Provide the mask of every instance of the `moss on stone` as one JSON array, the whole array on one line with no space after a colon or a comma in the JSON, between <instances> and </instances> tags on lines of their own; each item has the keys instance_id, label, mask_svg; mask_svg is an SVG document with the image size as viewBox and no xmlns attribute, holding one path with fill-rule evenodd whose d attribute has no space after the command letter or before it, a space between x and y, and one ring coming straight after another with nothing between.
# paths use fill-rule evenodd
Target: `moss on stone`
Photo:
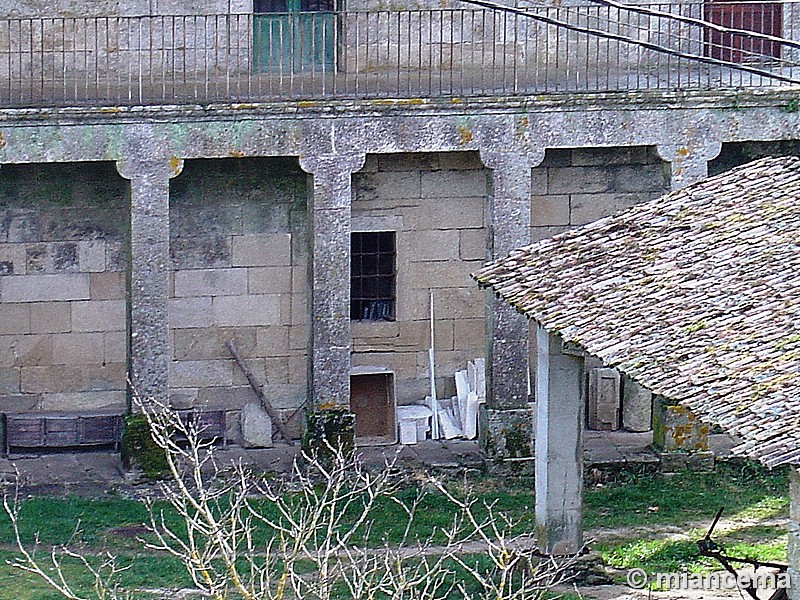
<instances>
[{"instance_id":1,"label":"moss on stone","mask_svg":"<svg viewBox=\"0 0 800 600\"><path fill-rule=\"evenodd\" d=\"M157 445L153 439L148 421L143 414L127 415L124 421L124 425L121 442L121 459L126 469L140 469L144 477L148 479L158 479L163 477L167 474L168 468L165 451Z\"/></svg>"},{"instance_id":2,"label":"moss on stone","mask_svg":"<svg viewBox=\"0 0 800 600\"><path fill-rule=\"evenodd\" d=\"M310 457L314 458L322 464L331 464L337 452L348 458L353 455L355 447L355 415L345 408L333 408L309 412L306 416L306 426L302 442L303 451Z\"/></svg>"}]
</instances>

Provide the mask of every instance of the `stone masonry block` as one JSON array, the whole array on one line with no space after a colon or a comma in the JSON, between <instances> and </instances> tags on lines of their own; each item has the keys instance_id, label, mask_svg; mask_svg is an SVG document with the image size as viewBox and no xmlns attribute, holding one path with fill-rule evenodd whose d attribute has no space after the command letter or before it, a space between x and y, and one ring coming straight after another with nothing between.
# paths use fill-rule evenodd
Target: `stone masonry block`
<instances>
[{"instance_id":1,"label":"stone masonry block","mask_svg":"<svg viewBox=\"0 0 800 600\"><path fill-rule=\"evenodd\" d=\"M0 274L9 275L13 274L22 275L26 274L26 253L24 244L0 244L0 263L11 265L4 267Z\"/></svg>"},{"instance_id":2,"label":"stone masonry block","mask_svg":"<svg viewBox=\"0 0 800 600\"><path fill-rule=\"evenodd\" d=\"M125 272L104 272L90 274L90 294L91 300L113 300L124 299L126 296Z\"/></svg>"},{"instance_id":3,"label":"stone masonry block","mask_svg":"<svg viewBox=\"0 0 800 600\"><path fill-rule=\"evenodd\" d=\"M31 332L30 304L0 304L0 335L17 334L25 334Z\"/></svg>"},{"instance_id":4,"label":"stone masonry block","mask_svg":"<svg viewBox=\"0 0 800 600\"><path fill-rule=\"evenodd\" d=\"M246 296L227 296L214 298L212 304L213 320L216 325L223 326L246 326L273 325L281 322L280 295L254 295Z\"/></svg>"},{"instance_id":5,"label":"stone masonry block","mask_svg":"<svg viewBox=\"0 0 800 600\"><path fill-rule=\"evenodd\" d=\"M128 353L127 346L127 335L123 332L111 332L104 334L103 359L105 363L121 363L126 362Z\"/></svg>"},{"instance_id":6,"label":"stone masonry block","mask_svg":"<svg viewBox=\"0 0 800 600\"><path fill-rule=\"evenodd\" d=\"M409 211L403 222L405 230L420 231L426 229L457 229L480 228L484 227L484 216L485 198L477 196L466 196L458 198L445 197L434 199L426 199L422 201L417 209Z\"/></svg>"},{"instance_id":7,"label":"stone masonry block","mask_svg":"<svg viewBox=\"0 0 800 600\"><path fill-rule=\"evenodd\" d=\"M228 387L208 387L200 388L197 392L197 397L193 405L213 409L223 408L228 409L239 409L249 402L259 400L250 386L233 386Z\"/></svg>"},{"instance_id":8,"label":"stone masonry block","mask_svg":"<svg viewBox=\"0 0 800 600\"><path fill-rule=\"evenodd\" d=\"M83 365L77 366L59 365L22 367L21 388L24 393L67 393L75 392L124 390L126 386L126 364L93 365Z\"/></svg>"},{"instance_id":9,"label":"stone masonry block","mask_svg":"<svg viewBox=\"0 0 800 600\"><path fill-rule=\"evenodd\" d=\"M661 165L620 166L613 169L613 178L612 189L617 192L654 192L660 195L670 191L670 176L668 163Z\"/></svg>"},{"instance_id":10,"label":"stone masonry block","mask_svg":"<svg viewBox=\"0 0 800 600\"><path fill-rule=\"evenodd\" d=\"M470 273L482 267L483 261L443 261L441 262L428 262L412 263L409 269L410 277L414 287L419 289L444 288L458 288L467 287L471 281Z\"/></svg>"},{"instance_id":11,"label":"stone masonry block","mask_svg":"<svg viewBox=\"0 0 800 600\"><path fill-rule=\"evenodd\" d=\"M90 296L89 291L89 278L87 274L79 274L36 275L4 277L0 281L0 299L4 302L30 302L53 301L88 300Z\"/></svg>"},{"instance_id":12,"label":"stone masonry block","mask_svg":"<svg viewBox=\"0 0 800 600\"><path fill-rule=\"evenodd\" d=\"M481 161L478 152L443 152L438 154L439 162L439 168L444 171L453 170L484 170L485 168Z\"/></svg>"},{"instance_id":13,"label":"stone masonry block","mask_svg":"<svg viewBox=\"0 0 800 600\"><path fill-rule=\"evenodd\" d=\"M532 226L569 225L570 213L570 199L568 195L555 195L539 196L533 195L531 201L531 222Z\"/></svg>"},{"instance_id":14,"label":"stone masonry block","mask_svg":"<svg viewBox=\"0 0 800 600\"><path fill-rule=\"evenodd\" d=\"M177 238L170 241L170 253L173 269L223 268L231 266L231 242L229 236L206 236L200 237Z\"/></svg>"},{"instance_id":15,"label":"stone masonry block","mask_svg":"<svg viewBox=\"0 0 800 600\"><path fill-rule=\"evenodd\" d=\"M582 225L615 213L624 209L649 200L660 194L654 193L642 193L636 194L624 193L610 193L606 194L575 194L571 196L570 205L570 225Z\"/></svg>"},{"instance_id":16,"label":"stone masonry block","mask_svg":"<svg viewBox=\"0 0 800 600\"><path fill-rule=\"evenodd\" d=\"M378 163L376 171L381 172L408 171L430 171L439 169L441 160L442 154L426 153L393 153L376 155Z\"/></svg>"},{"instance_id":17,"label":"stone masonry block","mask_svg":"<svg viewBox=\"0 0 800 600\"><path fill-rule=\"evenodd\" d=\"M232 237L232 263L233 267L246 266L291 266L291 234L285 233L277 233L275 234L257 234Z\"/></svg>"},{"instance_id":18,"label":"stone masonry block","mask_svg":"<svg viewBox=\"0 0 800 600\"><path fill-rule=\"evenodd\" d=\"M253 356L256 345L256 328L200 328L198 329L179 329L173 331L173 355L176 360L194 360L227 359L232 358L226 346L227 341L234 340L238 351L244 357Z\"/></svg>"},{"instance_id":19,"label":"stone masonry block","mask_svg":"<svg viewBox=\"0 0 800 600\"><path fill-rule=\"evenodd\" d=\"M540 167L531 169L531 190L533 195L548 195L548 169Z\"/></svg>"},{"instance_id":20,"label":"stone masonry block","mask_svg":"<svg viewBox=\"0 0 800 600\"><path fill-rule=\"evenodd\" d=\"M289 329L289 350L296 351L307 352L309 347L310 326L307 323L302 325L292 325Z\"/></svg>"},{"instance_id":21,"label":"stone masonry block","mask_svg":"<svg viewBox=\"0 0 800 600\"><path fill-rule=\"evenodd\" d=\"M245 293L247 289L247 269L241 268L232 268L228 269L210 269L179 271L175 273L175 297L222 296L233 296Z\"/></svg>"},{"instance_id":22,"label":"stone masonry block","mask_svg":"<svg viewBox=\"0 0 800 600\"><path fill-rule=\"evenodd\" d=\"M421 176L421 198L444 198L477 196L486 198L488 190L488 170L477 170L475 171L445 171L423 172Z\"/></svg>"},{"instance_id":23,"label":"stone masonry block","mask_svg":"<svg viewBox=\"0 0 800 600\"><path fill-rule=\"evenodd\" d=\"M4 394L0 393L0 412L5 413L13 413L32 412L38 409L41 398L39 394Z\"/></svg>"},{"instance_id":24,"label":"stone masonry block","mask_svg":"<svg viewBox=\"0 0 800 600\"><path fill-rule=\"evenodd\" d=\"M479 260L483 261L487 259L487 238L485 230L481 229L461 229L459 232L459 258L462 260Z\"/></svg>"},{"instance_id":25,"label":"stone masonry block","mask_svg":"<svg viewBox=\"0 0 800 600\"><path fill-rule=\"evenodd\" d=\"M209 297L200 297L198 298L182 298L170 300L168 304L168 317L170 328L174 329L185 328L193 328L210 327L212 323L212 299Z\"/></svg>"},{"instance_id":26,"label":"stone masonry block","mask_svg":"<svg viewBox=\"0 0 800 600\"><path fill-rule=\"evenodd\" d=\"M43 394L40 404L42 411L101 411L117 412L122 415L126 410L127 402L125 390L117 390L115 391L95 391Z\"/></svg>"},{"instance_id":27,"label":"stone masonry block","mask_svg":"<svg viewBox=\"0 0 800 600\"><path fill-rule=\"evenodd\" d=\"M77 365L100 364L104 363L104 335L100 333L66 333L53 336L53 363L59 365Z\"/></svg>"},{"instance_id":28,"label":"stone masonry block","mask_svg":"<svg viewBox=\"0 0 800 600\"><path fill-rule=\"evenodd\" d=\"M565 167L549 169L548 178L548 194L598 193L607 191L611 185L610 176L606 169L599 167Z\"/></svg>"},{"instance_id":29,"label":"stone masonry block","mask_svg":"<svg viewBox=\"0 0 800 600\"><path fill-rule=\"evenodd\" d=\"M277 325L256 328L256 346L253 353L254 356L268 357L273 356L285 356L289 354L289 333L291 328L287 326Z\"/></svg>"},{"instance_id":30,"label":"stone masonry block","mask_svg":"<svg viewBox=\"0 0 800 600\"><path fill-rule=\"evenodd\" d=\"M427 230L404 233L398 242L407 247L410 260L415 262L428 261L438 261L455 260L459 258L459 230Z\"/></svg>"},{"instance_id":31,"label":"stone masonry block","mask_svg":"<svg viewBox=\"0 0 800 600\"><path fill-rule=\"evenodd\" d=\"M170 385L174 387L198 387L231 386L233 373L233 360L208 360L206 361L173 361L170 365Z\"/></svg>"},{"instance_id":32,"label":"stone masonry block","mask_svg":"<svg viewBox=\"0 0 800 600\"><path fill-rule=\"evenodd\" d=\"M31 333L65 333L72 330L72 302L35 302L28 305L31 309Z\"/></svg>"},{"instance_id":33,"label":"stone masonry block","mask_svg":"<svg viewBox=\"0 0 800 600\"><path fill-rule=\"evenodd\" d=\"M410 172L389 172L354 174L353 179L353 194L356 202L379 200L384 201L394 199L421 199L421 177L419 171Z\"/></svg>"},{"instance_id":34,"label":"stone masonry block","mask_svg":"<svg viewBox=\"0 0 800 600\"><path fill-rule=\"evenodd\" d=\"M634 146L632 147L609 147L587 148L577 148L572 150L572 164L575 166L598 166L602 167L614 165L633 165L653 163L655 159L647 146Z\"/></svg>"},{"instance_id":35,"label":"stone masonry block","mask_svg":"<svg viewBox=\"0 0 800 600\"><path fill-rule=\"evenodd\" d=\"M20 394L20 369L12 367L0 367L0 395Z\"/></svg>"},{"instance_id":36,"label":"stone masonry block","mask_svg":"<svg viewBox=\"0 0 800 600\"><path fill-rule=\"evenodd\" d=\"M72 306L72 326L74 332L91 332L124 331L126 327L126 304L124 300L109 300L103 301L74 302Z\"/></svg>"},{"instance_id":37,"label":"stone masonry block","mask_svg":"<svg viewBox=\"0 0 800 600\"><path fill-rule=\"evenodd\" d=\"M78 241L78 263L80 272L86 272L99 273L104 271L106 267L106 242L103 240Z\"/></svg>"},{"instance_id":38,"label":"stone masonry block","mask_svg":"<svg viewBox=\"0 0 800 600\"><path fill-rule=\"evenodd\" d=\"M476 357L484 353L486 335L485 328L485 321L482 319L459 319L454 321L454 350L471 350L476 353Z\"/></svg>"},{"instance_id":39,"label":"stone masonry block","mask_svg":"<svg viewBox=\"0 0 800 600\"><path fill-rule=\"evenodd\" d=\"M253 267L248 269L248 293L256 295L265 294L290 294L292 291L292 267Z\"/></svg>"},{"instance_id":40,"label":"stone masonry block","mask_svg":"<svg viewBox=\"0 0 800 600\"><path fill-rule=\"evenodd\" d=\"M46 365L52 364L52 335L20 335L18 336L0 336L0 366L21 366L19 367Z\"/></svg>"},{"instance_id":41,"label":"stone masonry block","mask_svg":"<svg viewBox=\"0 0 800 600\"><path fill-rule=\"evenodd\" d=\"M538 226L534 227L531 227L531 243L551 237L568 229L570 226Z\"/></svg>"}]
</instances>

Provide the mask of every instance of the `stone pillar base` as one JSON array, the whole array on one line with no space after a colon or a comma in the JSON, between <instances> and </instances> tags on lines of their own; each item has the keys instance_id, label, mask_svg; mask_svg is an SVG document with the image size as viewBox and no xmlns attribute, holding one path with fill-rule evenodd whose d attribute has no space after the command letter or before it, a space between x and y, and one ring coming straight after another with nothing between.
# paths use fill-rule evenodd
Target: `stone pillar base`
<instances>
[{"instance_id":1,"label":"stone pillar base","mask_svg":"<svg viewBox=\"0 0 800 600\"><path fill-rule=\"evenodd\" d=\"M653 415L653 444L656 449L662 452L681 452L696 453L709 452L709 426L701 421L685 406L664 404L663 401L656 400Z\"/></svg>"},{"instance_id":2,"label":"stone pillar base","mask_svg":"<svg viewBox=\"0 0 800 600\"><path fill-rule=\"evenodd\" d=\"M306 416L306 427L302 441L302 449L306 455L319 461L324 465L331 465L338 452L348 461L353 455L355 447L355 415L345 409L331 409L308 412Z\"/></svg>"},{"instance_id":3,"label":"stone pillar base","mask_svg":"<svg viewBox=\"0 0 800 600\"><path fill-rule=\"evenodd\" d=\"M660 462L660 471L670 473L688 470L698 472L710 472L714 470L715 462L714 452L706 451L688 453L684 452L664 452L659 454Z\"/></svg>"},{"instance_id":4,"label":"stone pillar base","mask_svg":"<svg viewBox=\"0 0 800 600\"><path fill-rule=\"evenodd\" d=\"M482 404L479 414L479 440L481 447L490 459L498 460L528 458L532 457L534 453L534 414L531 408L517 409L503 409L489 408Z\"/></svg>"}]
</instances>

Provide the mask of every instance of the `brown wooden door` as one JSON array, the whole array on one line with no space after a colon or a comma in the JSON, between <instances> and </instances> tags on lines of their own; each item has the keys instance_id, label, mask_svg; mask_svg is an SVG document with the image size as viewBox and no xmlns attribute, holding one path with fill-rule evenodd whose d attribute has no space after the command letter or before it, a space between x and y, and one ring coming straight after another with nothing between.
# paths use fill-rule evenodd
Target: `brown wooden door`
<instances>
[{"instance_id":1,"label":"brown wooden door","mask_svg":"<svg viewBox=\"0 0 800 600\"><path fill-rule=\"evenodd\" d=\"M779 3L746 2L733 2L709 0L704 6L705 20L726 27L763 33L781 37L782 25L782 9ZM732 62L748 62L768 60L770 57L779 58L781 50L779 43L755 38L746 35L725 33L706 28L705 37L705 54L710 57Z\"/></svg>"}]
</instances>

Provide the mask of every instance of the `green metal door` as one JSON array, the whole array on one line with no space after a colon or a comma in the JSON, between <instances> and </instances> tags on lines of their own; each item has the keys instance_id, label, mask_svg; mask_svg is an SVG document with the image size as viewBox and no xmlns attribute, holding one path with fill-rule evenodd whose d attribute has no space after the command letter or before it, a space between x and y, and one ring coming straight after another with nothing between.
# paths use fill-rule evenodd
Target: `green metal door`
<instances>
[{"instance_id":1,"label":"green metal door","mask_svg":"<svg viewBox=\"0 0 800 600\"><path fill-rule=\"evenodd\" d=\"M332 2L327 0L256 0L253 21L253 67L255 71L284 73L319 72L332 71L334 66L335 31L335 18Z\"/></svg>"}]
</instances>

